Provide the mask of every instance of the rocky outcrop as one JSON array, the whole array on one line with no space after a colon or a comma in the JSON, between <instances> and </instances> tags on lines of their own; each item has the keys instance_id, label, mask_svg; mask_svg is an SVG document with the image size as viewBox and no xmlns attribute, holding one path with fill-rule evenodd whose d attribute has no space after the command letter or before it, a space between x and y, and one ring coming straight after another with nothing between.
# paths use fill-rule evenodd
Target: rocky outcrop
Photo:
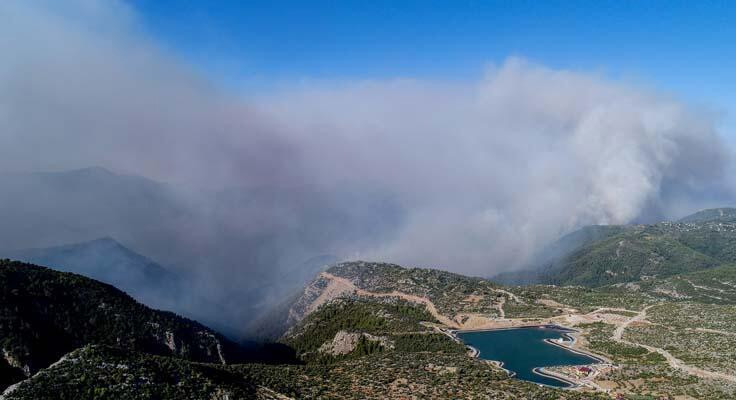
<instances>
[{"instance_id":1,"label":"rocky outcrop","mask_svg":"<svg viewBox=\"0 0 736 400\"><path fill-rule=\"evenodd\" d=\"M385 349L394 349L394 344L391 340L384 336L377 336L366 333L353 333L342 330L337 332L332 340L325 343L319 348L319 352L336 356L349 354L353 352L362 338L369 341L379 343L380 346Z\"/></svg>"}]
</instances>

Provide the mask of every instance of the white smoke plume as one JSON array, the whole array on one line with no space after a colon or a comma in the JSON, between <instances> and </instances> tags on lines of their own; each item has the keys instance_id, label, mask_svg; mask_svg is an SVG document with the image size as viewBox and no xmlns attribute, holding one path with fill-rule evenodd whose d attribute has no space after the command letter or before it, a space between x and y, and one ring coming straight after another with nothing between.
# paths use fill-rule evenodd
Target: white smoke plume
<instances>
[{"instance_id":1,"label":"white smoke plume","mask_svg":"<svg viewBox=\"0 0 736 400\"><path fill-rule=\"evenodd\" d=\"M564 232L586 224L622 224L646 217L644 210L656 217L675 217L681 197L668 198L662 189L700 199L721 195L731 155L717 133L710 115L691 109L675 99L591 75L554 70L511 57L476 83L450 86L411 81L361 83L331 90L314 90L276 99L268 107L274 120L283 122L319 179L333 186L343 180L370 182L398 193L409 215L396 240L366 253L371 256L420 265L439 265L477 274L520 265L537 248Z\"/></svg>"}]
</instances>

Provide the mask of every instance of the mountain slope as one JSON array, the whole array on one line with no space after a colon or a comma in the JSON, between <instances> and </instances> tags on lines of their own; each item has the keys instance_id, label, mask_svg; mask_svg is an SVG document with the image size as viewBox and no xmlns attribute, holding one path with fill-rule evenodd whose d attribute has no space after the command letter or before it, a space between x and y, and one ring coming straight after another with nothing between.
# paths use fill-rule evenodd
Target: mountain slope
<instances>
[{"instance_id":1,"label":"mountain slope","mask_svg":"<svg viewBox=\"0 0 736 400\"><path fill-rule=\"evenodd\" d=\"M78 399L82 398L129 399L265 399L270 397L261 395L256 385L243 377L219 366L193 363L178 359L156 356L105 346L96 345L83 347L68 354L50 368L42 371L29 380L8 389L0 398L4 400L17 399Z\"/></svg>"},{"instance_id":2,"label":"mountain slope","mask_svg":"<svg viewBox=\"0 0 736 400\"><path fill-rule=\"evenodd\" d=\"M270 366L255 364L224 366L206 365L100 346L88 346L72 353L58 364L40 373L0 396L1 400L104 399L126 400L163 399L188 400L194 399L235 400L341 399L346 400L421 398L432 399L478 399L482 398L546 400L550 399L575 400L606 399L605 395L551 389L511 379L497 366L460 354L426 353L378 353L327 364Z\"/></svg>"},{"instance_id":3,"label":"mountain slope","mask_svg":"<svg viewBox=\"0 0 736 400\"><path fill-rule=\"evenodd\" d=\"M6 391L1 398L5 400L66 398L83 399L113 398L118 399L188 399L197 398L220 399L283 399L287 398L368 399L416 397L425 398L480 398L581 399L604 398L600 395L550 389L512 379L498 366L467 356L464 346L433 326L439 326L425 306L399 297L375 297L358 293L353 296L346 292L347 297L334 298L309 314L284 339L284 343L295 346L306 365L265 365L261 364L219 365L195 363L173 354L153 355L148 347L117 337L112 344L103 339L103 345L88 345L65 355L56 363ZM65 294L56 283L64 282L86 299L105 297L103 309L111 311L114 323L121 323L114 315L132 316L130 326L114 332L136 331L137 315L145 315L145 310L126 309L113 301L114 296L96 291L120 293L108 286L71 274L56 272L19 263L4 262L5 286L12 296L22 296L26 285L36 296L59 299L61 309L48 310L49 318L93 333L99 326L85 325L87 317L104 323L108 313L87 312L87 304L65 304ZM334 267L331 271L345 276L365 277L362 287L373 289L401 273L413 281L400 283L434 297L434 290L465 287L486 288L481 280L433 270L406 270L397 266L376 264L363 270L366 263ZM51 275L55 278L22 280L22 276ZM73 309L84 318L65 317L66 309ZM388 274L368 283L370 273ZM106 338L110 333L102 330L100 336Z\"/></svg>"},{"instance_id":4,"label":"mountain slope","mask_svg":"<svg viewBox=\"0 0 736 400\"><path fill-rule=\"evenodd\" d=\"M700 211L677 222L665 222L649 225L613 226L606 228L606 234L595 236L585 235L585 231L598 227L587 227L564 237L549 247L556 249L571 248L571 250L534 269L498 275L499 280L506 283L542 283L562 285L579 285L595 287L656 277L664 277L696 271L736 262L736 209L724 208ZM578 247L569 247L570 237L586 236L592 240L580 241Z\"/></svg>"},{"instance_id":5,"label":"mountain slope","mask_svg":"<svg viewBox=\"0 0 736 400\"><path fill-rule=\"evenodd\" d=\"M626 398L685 398L732 399L736 390L729 382L736 377L732 361L736 344L733 332L736 319L736 270L732 267L718 267L672 277L595 288L549 286L503 287L489 281L442 271L368 262L349 262L335 265L319 274L293 303L288 314L291 325L280 341L296 349L303 364L281 365L248 364L236 365L203 364L169 356L100 345L85 346L70 353L59 362L6 392L2 400L67 398L82 399L114 398L119 399L282 399L289 398L360 399L410 398L601 399L622 395ZM572 346L578 351L592 352L616 364L590 365L597 373L583 378L576 367L553 367L558 372L583 386L572 390L553 389L514 379L495 364L471 357L451 333L452 328L495 328L557 324L577 331ZM81 278L71 274L53 273L66 278ZM8 286L12 288L25 282L11 281Z\"/></svg>"},{"instance_id":6,"label":"mountain slope","mask_svg":"<svg viewBox=\"0 0 736 400\"><path fill-rule=\"evenodd\" d=\"M468 329L486 324L491 321L502 316L502 310L506 309L514 313L523 311L533 315L552 315L554 309L541 304L529 304L493 282L480 278L469 277L454 273L432 269L404 268L394 264L355 261L336 264L317 276L292 303L288 310L281 308L281 318L285 320L285 328L297 326L312 313L334 300L344 298L358 298L381 302L402 301L425 308L431 317L427 322L436 322L453 328Z\"/></svg>"},{"instance_id":7,"label":"mountain slope","mask_svg":"<svg viewBox=\"0 0 736 400\"><path fill-rule=\"evenodd\" d=\"M54 271L46 268L2 259L0 266L0 344L5 362L27 376L47 366L72 350L90 343L111 345L156 354L167 355L195 361L222 363L239 360L241 356L239 347L219 334L198 323L167 312L153 310L137 302L116 288L78 275Z\"/></svg>"},{"instance_id":8,"label":"mountain slope","mask_svg":"<svg viewBox=\"0 0 736 400\"><path fill-rule=\"evenodd\" d=\"M682 218L677 222L686 223L693 223L716 222L731 223L736 222L736 208L715 208L713 209L708 209L700 211Z\"/></svg>"},{"instance_id":9,"label":"mountain slope","mask_svg":"<svg viewBox=\"0 0 736 400\"><path fill-rule=\"evenodd\" d=\"M202 296L195 288L189 276L176 274L164 268L152 260L133 251L111 238L102 238L90 241L60 246L9 251L0 251L0 258L6 258L49 267L56 270L75 273L112 285L122 290L140 302L152 308L170 310L202 322L232 337L236 337L239 331L232 326L224 323L217 317L224 314L223 307Z\"/></svg>"},{"instance_id":10,"label":"mountain slope","mask_svg":"<svg viewBox=\"0 0 736 400\"><path fill-rule=\"evenodd\" d=\"M521 271L511 271L498 274L492 279L503 284L514 285L529 284L538 282L540 273L551 265L558 262L565 257L583 247L606 239L624 232L633 228L628 226L612 225L590 225L579 229L563 236L545 247L535 255L534 260L530 262L531 267Z\"/></svg>"},{"instance_id":11,"label":"mountain slope","mask_svg":"<svg viewBox=\"0 0 736 400\"><path fill-rule=\"evenodd\" d=\"M181 284L177 275L165 269L153 261L125 247L111 238L103 238L92 241L53 247L0 252L0 257L8 258L38 265L50 266L57 270L76 273L114 286L126 292L144 304L157 308L171 308Z\"/></svg>"},{"instance_id":12,"label":"mountain slope","mask_svg":"<svg viewBox=\"0 0 736 400\"><path fill-rule=\"evenodd\" d=\"M310 284L292 308L294 325L284 336L285 343L291 343L305 360L332 358L351 360L369 357L412 357L412 350L429 353L436 359L451 357L454 352L450 343L432 339L436 329L487 329L554 324L578 330L577 340L571 345L577 349L594 353L615 363L617 367L595 366L597 376L592 383L578 382L597 392L603 391L602 386L615 388L616 393L657 398L687 395L694 398L722 399L733 398L736 390L730 383L736 381L736 372L732 363L736 341L734 336L736 271L731 266L716 267L674 276L592 289L581 287L536 286L505 288L488 281L440 271L401 267L389 264L353 262L339 264L327 270ZM554 370L576 381L579 370L560 368ZM398 313L394 307L401 304L416 307L418 312ZM412 322L412 315L417 315L420 322ZM388 320L379 322L382 315Z\"/></svg>"},{"instance_id":13,"label":"mountain slope","mask_svg":"<svg viewBox=\"0 0 736 400\"><path fill-rule=\"evenodd\" d=\"M616 283L633 281L656 276L667 276L704 269L720 265L721 261L688 246L680 240L680 227L664 224L660 224L626 232L581 248L553 265L542 274L542 283L589 286L594 287Z\"/></svg>"},{"instance_id":14,"label":"mountain slope","mask_svg":"<svg viewBox=\"0 0 736 400\"><path fill-rule=\"evenodd\" d=\"M644 281L629 285L651 296L665 299L669 301L685 301L721 305L736 305L736 265L724 265L708 269L669 277L663 279ZM626 286L619 284L615 287ZM608 290L611 288L602 288Z\"/></svg>"}]
</instances>

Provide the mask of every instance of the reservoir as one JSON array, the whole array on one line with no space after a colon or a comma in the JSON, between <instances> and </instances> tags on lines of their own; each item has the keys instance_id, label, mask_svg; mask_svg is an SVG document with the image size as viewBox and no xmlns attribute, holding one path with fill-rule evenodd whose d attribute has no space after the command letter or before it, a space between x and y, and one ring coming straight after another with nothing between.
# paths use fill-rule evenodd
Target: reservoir
<instances>
[{"instance_id":1,"label":"reservoir","mask_svg":"<svg viewBox=\"0 0 736 400\"><path fill-rule=\"evenodd\" d=\"M546 342L545 339L569 339L566 334L570 331L560 327L549 326L531 327L469 332L457 332L457 336L466 344L473 347L479 351L479 358L504 362L503 367L513 372L517 378L533 382L556 387L569 387L568 383L549 377L537 374L533 370L539 367L592 364L600 361L595 358L574 352Z\"/></svg>"}]
</instances>

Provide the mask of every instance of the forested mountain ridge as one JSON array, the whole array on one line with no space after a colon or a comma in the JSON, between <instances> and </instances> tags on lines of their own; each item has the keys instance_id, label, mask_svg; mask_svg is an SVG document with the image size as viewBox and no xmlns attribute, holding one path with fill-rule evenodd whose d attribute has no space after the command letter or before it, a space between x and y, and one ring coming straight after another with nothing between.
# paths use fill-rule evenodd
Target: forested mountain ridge
<instances>
[{"instance_id":1,"label":"forested mountain ridge","mask_svg":"<svg viewBox=\"0 0 736 400\"><path fill-rule=\"evenodd\" d=\"M725 223L729 223L736 222L736 208L724 207L726 208L715 208L702 210L682 218L677 222L686 223L718 222Z\"/></svg>"},{"instance_id":2,"label":"forested mountain ridge","mask_svg":"<svg viewBox=\"0 0 736 400\"><path fill-rule=\"evenodd\" d=\"M241 356L239 346L201 324L169 312L153 310L137 302L121 291L111 286L76 274L60 272L43 267L7 260L0 260L0 344L3 356L0 360L0 367L13 373L16 378L20 376L27 377L56 361L65 354L87 344L103 344L155 354L166 355L189 360L222 364L239 360ZM12 383L9 378L4 384Z\"/></svg>"},{"instance_id":3,"label":"forested mountain ridge","mask_svg":"<svg viewBox=\"0 0 736 400\"><path fill-rule=\"evenodd\" d=\"M722 208L701 211L676 222L664 222L648 225L621 226L608 228L609 234L572 248L560 256L549 259L535 269L498 275L500 281L510 283L541 283L561 285L580 285L594 287L691 272L736 262L736 209ZM591 227L586 227L557 241L562 244L572 235L578 235ZM570 246L552 244L561 248Z\"/></svg>"},{"instance_id":4,"label":"forested mountain ridge","mask_svg":"<svg viewBox=\"0 0 736 400\"><path fill-rule=\"evenodd\" d=\"M90 241L50 247L0 251L0 258L6 258L43 266L47 266L60 271L76 273L114 286L124 291L141 302L152 307L170 309L182 289L182 283L179 276L150 259L135 252L110 237L105 237Z\"/></svg>"}]
</instances>

